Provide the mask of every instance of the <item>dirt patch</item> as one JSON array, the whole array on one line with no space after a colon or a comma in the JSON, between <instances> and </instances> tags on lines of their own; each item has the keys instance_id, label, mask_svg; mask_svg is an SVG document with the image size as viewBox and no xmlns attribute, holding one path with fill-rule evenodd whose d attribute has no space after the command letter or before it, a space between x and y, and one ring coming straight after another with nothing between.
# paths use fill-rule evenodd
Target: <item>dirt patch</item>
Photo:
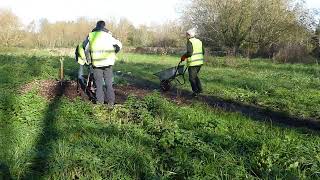
<instances>
[{"instance_id":1,"label":"dirt patch","mask_svg":"<svg viewBox=\"0 0 320 180\"><path fill-rule=\"evenodd\" d=\"M156 92L160 92L159 91L155 89L146 88L142 88L132 85L118 85L114 86L116 97L116 103L121 104L126 100L129 95L134 95L138 97L142 98L149 94ZM189 95L189 93L182 92L175 90L171 90L173 91L161 92L160 91L161 95L163 96L169 100L174 102L177 104L191 104L194 99Z\"/></svg>"},{"instance_id":2,"label":"dirt patch","mask_svg":"<svg viewBox=\"0 0 320 180\"><path fill-rule=\"evenodd\" d=\"M133 95L137 96L138 97L142 98L148 94L152 93L151 92L151 90L145 89L141 89L131 85L115 85L114 88L115 89L116 101L117 104L122 104L127 100L128 96Z\"/></svg>"},{"instance_id":3,"label":"dirt patch","mask_svg":"<svg viewBox=\"0 0 320 180\"><path fill-rule=\"evenodd\" d=\"M58 96L64 96L70 99L70 100L74 100L75 98L80 97L85 100L90 100L85 93L81 92L81 88L78 92L77 81L67 81L61 82L53 80L36 80L21 87L20 92L25 93L29 92L34 89L38 90L38 94L48 100L52 100ZM123 104L127 100L128 96L133 95L142 98L147 95L156 91L148 88L144 89L133 85L114 85L115 93L116 97L116 101L115 103L119 104ZM189 98L185 98L188 96L182 93L178 93L174 90L175 91L163 92L162 91L162 95L178 104L186 103L190 103L193 101Z\"/></svg>"},{"instance_id":4,"label":"dirt patch","mask_svg":"<svg viewBox=\"0 0 320 180\"><path fill-rule=\"evenodd\" d=\"M20 91L21 93L25 93L29 92L34 89L35 89L39 92L37 93L48 100L52 100L58 96L62 96L63 95L71 99L75 99L78 95L77 90L77 85L76 81L65 81L61 82L53 80L36 80L21 87Z\"/></svg>"},{"instance_id":5,"label":"dirt patch","mask_svg":"<svg viewBox=\"0 0 320 180\"><path fill-rule=\"evenodd\" d=\"M85 100L89 100L89 99L83 92L82 93L80 88L78 88L77 83L76 81L65 81L61 82L53 80L36 80L32 82L25 85L20 88L20 92L24 94L29 92L35 89L38 93L41 96L47 99L47 100L51 100L58 96L64 96L70 99L70 100L74 100L75 98L80 97L84 99ZM153 91L146 89L141 89L131 85L123 86L119 85L115 85L114 87L116 96L116 103L120 104L124 103L127 99L129 95L134 95L142 98L146 95L151 93Z\"/></svg>"}]
</instances>

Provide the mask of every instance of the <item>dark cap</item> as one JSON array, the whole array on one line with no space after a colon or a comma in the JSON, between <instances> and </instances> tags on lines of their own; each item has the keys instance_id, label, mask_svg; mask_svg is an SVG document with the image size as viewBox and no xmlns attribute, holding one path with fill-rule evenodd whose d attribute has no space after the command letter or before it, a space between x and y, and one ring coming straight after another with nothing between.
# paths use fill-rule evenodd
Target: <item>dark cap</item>
<instances>
[{"instance_id":1,"label":"dark cap","mask_svg":"<svg viewBox=\"0 0 320 180\"><path fill-rule=\"evenodd\" d=\"M105 24L106 25L104 21L101 20L97 22L96 27L100 29L105 28Z\"/></svg>"}]
</instances>

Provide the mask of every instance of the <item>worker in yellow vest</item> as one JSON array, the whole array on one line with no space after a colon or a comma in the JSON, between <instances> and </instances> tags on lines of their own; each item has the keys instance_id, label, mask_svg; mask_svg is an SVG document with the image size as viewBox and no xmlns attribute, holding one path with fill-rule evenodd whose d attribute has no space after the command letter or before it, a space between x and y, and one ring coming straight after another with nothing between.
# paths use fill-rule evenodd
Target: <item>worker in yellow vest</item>
<instances>
[{"instance_id":1,"label":"worker in yellow vest","mask_svg":"<svg viewBox=\"0 0 320 180\"><path fill-rule=\"evenodd\" d=\"M75 59L78 64L79 64L78 77L77 92L79 93L80 88L85 92L86 92L89 97L90 100L94 100L95 98L93 94L94 94L95 90L94 85L94 81L90 81L93 79L91 75L93 72L92 68L89 64L86 58L85 52L83 47L83 43L81 43L76 47L75 54ZM88 79L85 79L84 76L84 67L87 66L88 68ZM88 91L90 88L90 94Z\"/></svg>"},{"instance_id":2,"label":"worker in yellow vest","mask_svg":"<svg viewBox=\"0 0 320 180\"><path fill-rule=\"evenodd\" d=\"M200 70L204 62L204 52L205 54L204 47L202 41L198 39L195 37L196 33L196 29L191 29L186 32L186 36L188 40L187 43L187 52L181 57L181 61L183 61L187 60L187 66L189 75L189 79L192 89L193 93L192 95L196 97L199 94L203 91L200 80L198 76Z\"/></svg>"},{"instance_id":3,"label":"worker in yellow vest","mask_svg":"<svg viewBox=\"0 0 320 180\"><path fill-rule=\"evenodd\" d=\"M96 95L97 103L103 104L105 99L105 94L103 89L103 85L105 84L106 92L106 99L109 106L114 106L115 96L114 90L112 84L113 75L112 66L114 65L116 58L116 54L121 50L122 46L121 42L113 37L111 33L105 27L106 25L104 21L98 21L95 28L89 34L83 43L83 45L85 52L86 58L91 65L92 63L93 70L96 86Z\"/></svg>"},{"instance_id":4,"label":"worker in yellow vest","mask_svg":"<svg viewBox=\"0 0 320 180\"><path fill-rule=\"evenodd\" d=\"M75 54L75 58L76 62L81 66L79 66L78 77L79 80L83 80L83 73L84 65L88 65L88 63L86 59L85 52L83 47L83 43L81 43L76 47Z\"/></svg>"}]
</instances>

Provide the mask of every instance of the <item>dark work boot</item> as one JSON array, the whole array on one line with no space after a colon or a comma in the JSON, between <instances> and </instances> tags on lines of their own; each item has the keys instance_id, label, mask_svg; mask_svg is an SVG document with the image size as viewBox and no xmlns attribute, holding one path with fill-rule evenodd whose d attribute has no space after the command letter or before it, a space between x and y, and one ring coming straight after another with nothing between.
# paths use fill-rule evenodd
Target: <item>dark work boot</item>
<instances>
[{"instance_id":1,"label":"dark work boot","mask_svg":"<svg viewBox=\"0 0 320 180\"><path fill-rule=\"evenodd\" d=\"M194 92L190 95L193 97L198 97L199 93Z\"/></svg>"}]
</instances>

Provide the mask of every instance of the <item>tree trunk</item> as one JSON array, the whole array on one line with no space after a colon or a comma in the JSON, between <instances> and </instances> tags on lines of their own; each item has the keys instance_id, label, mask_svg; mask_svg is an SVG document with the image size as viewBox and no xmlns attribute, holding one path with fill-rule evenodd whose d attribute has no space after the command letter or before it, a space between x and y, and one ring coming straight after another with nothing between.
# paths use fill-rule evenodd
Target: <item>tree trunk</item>
<instances>
[{"instance_id":1,"label":"tree trunk","mask_svg":"<svg viewBox=\"0 0 320 180\"><path fill-rule=\"evenodd\" d=\"M240 47L239 45L234 45L233 49L232 50L232 55L235 56L235 57L239 55L239 51Z\"/></svg>"}]
</instances>

